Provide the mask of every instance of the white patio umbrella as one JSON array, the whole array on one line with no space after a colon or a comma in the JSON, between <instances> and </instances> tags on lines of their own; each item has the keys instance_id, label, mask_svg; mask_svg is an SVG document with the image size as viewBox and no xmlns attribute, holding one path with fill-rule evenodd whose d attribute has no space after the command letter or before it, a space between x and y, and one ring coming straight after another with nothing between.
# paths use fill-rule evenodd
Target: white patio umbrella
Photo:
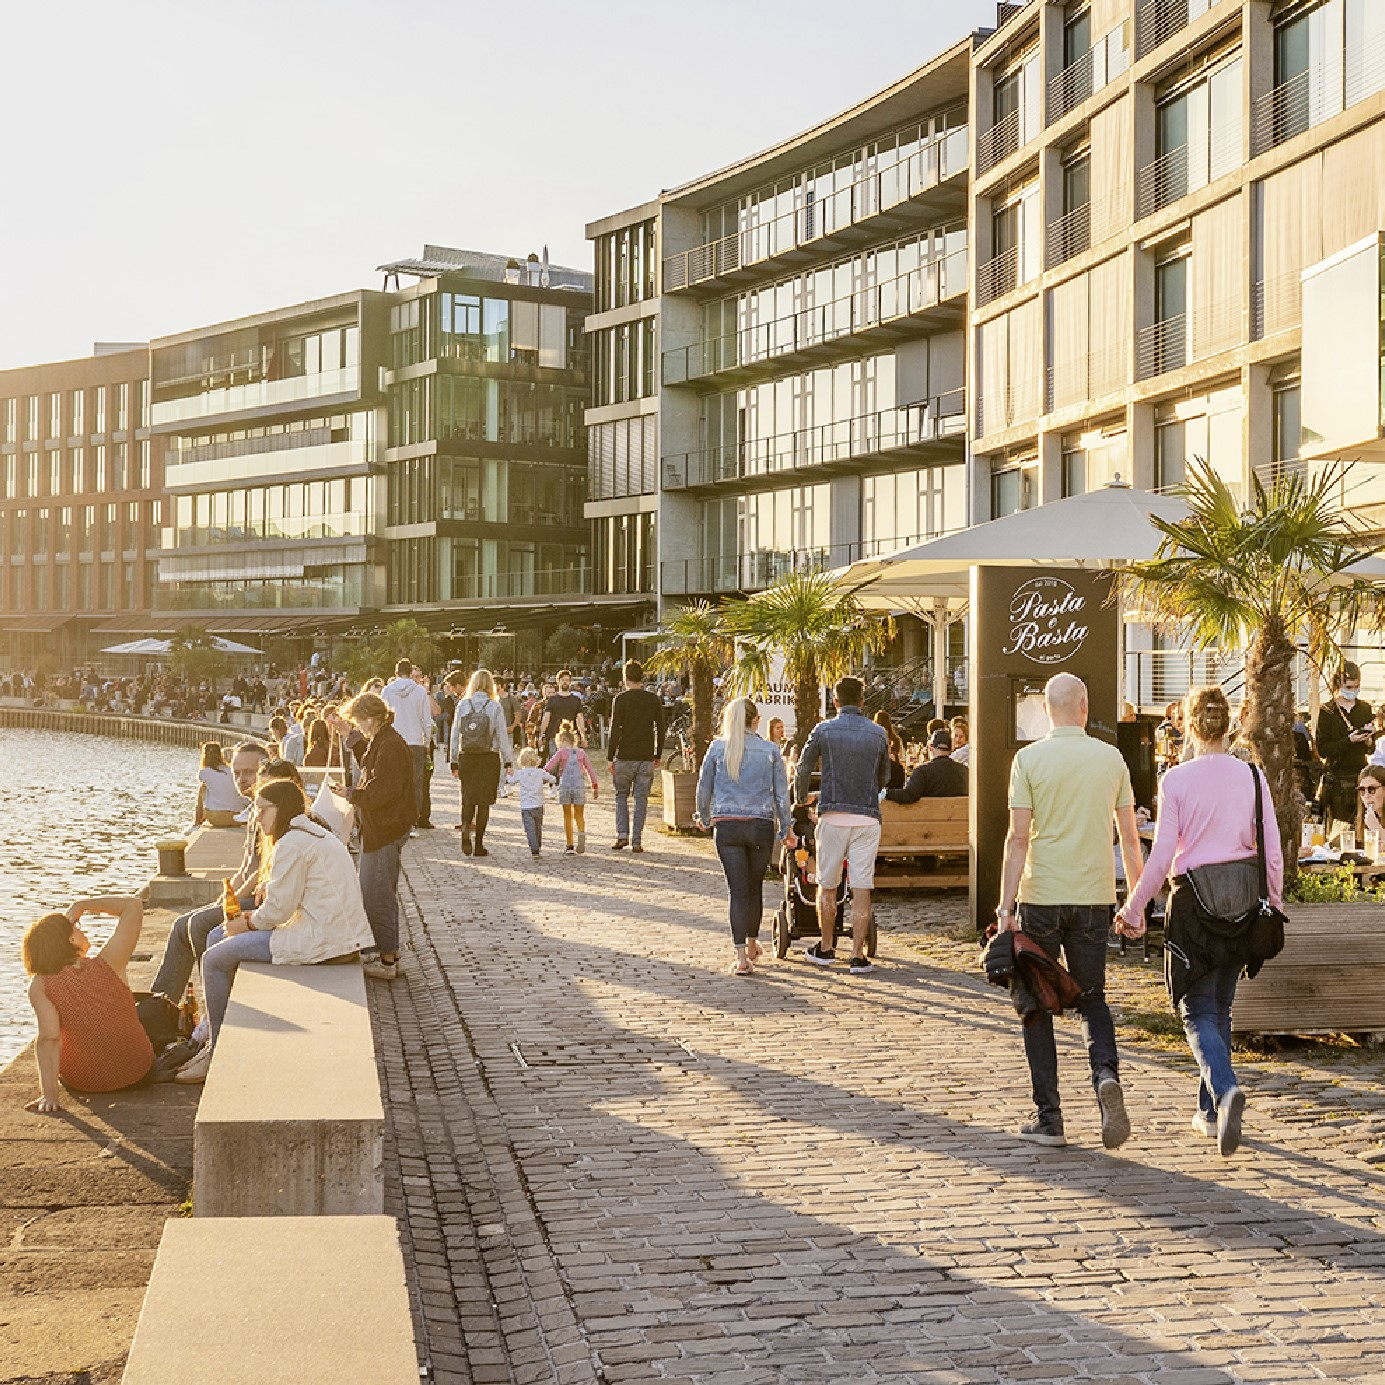
<instances>
[{"instance_id":1,"label":"white patio umbrella","mask_svg":"<svg viewBox=\"0 0 1385 1385\"><path fill-rule=\"evenodd\" d=\"M143 638L103 649L102 653L154 657L163 657L171 654L173 643L171 639ZM212 636L210 640L211 647L220 653L243 655L260 655L264 651L218 636Z\"/></svg>"}]
</instances>

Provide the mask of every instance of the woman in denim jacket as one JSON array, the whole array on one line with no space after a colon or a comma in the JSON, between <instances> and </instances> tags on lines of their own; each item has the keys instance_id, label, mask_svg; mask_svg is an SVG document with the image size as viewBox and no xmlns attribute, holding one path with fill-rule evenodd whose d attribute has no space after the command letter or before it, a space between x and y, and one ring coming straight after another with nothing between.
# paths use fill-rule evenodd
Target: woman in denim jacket
<instances>
[{"instance_id":1,"label":"woman in denim jacket","mask_svg":"<svg viewBox=\"0 0 1385 1385\"><path fill-rule=\"evenodd\" d=\"M757 940L763 908L763 879L772 854L776 828L787 846L794 846L785 764L778 748L756 734L761 716L749 698L738 698L725 708L721 738L713 741L702 764L697 791L697 821L711 828L728 884L730 926L737 955L731 973L748 976L762 951Z\"/></svg>"}]
</instances>

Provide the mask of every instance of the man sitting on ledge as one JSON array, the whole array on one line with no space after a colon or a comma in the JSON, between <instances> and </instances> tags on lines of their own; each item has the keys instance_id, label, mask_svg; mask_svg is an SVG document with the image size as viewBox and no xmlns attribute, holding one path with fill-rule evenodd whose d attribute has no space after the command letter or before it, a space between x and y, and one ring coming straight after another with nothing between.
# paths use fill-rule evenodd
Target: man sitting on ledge
<instances>
[{"instance_id":1,"label":"man sitting on ledge","mask_svg":"<svg viewBox=\"0 0 1385 1385\"><path fill-rule=\"evenodd\" d=\"M928 742L928 759L913 771L903 788L887 790L885 796L888 801L901 804L912 804L926 797L965 797L968 793L968 773L966 767L952 759L952 740L950 731L946 727L933 731Z\"/></svg>"}]
</instances>

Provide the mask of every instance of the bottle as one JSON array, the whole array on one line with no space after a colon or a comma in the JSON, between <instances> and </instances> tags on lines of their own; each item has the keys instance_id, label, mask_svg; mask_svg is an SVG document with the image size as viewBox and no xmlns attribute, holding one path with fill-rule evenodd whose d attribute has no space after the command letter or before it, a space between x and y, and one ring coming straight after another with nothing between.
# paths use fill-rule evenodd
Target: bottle
<instances>
[{"instance_id":1,"label":"bottle","mask_svg":"<svg viewBox=\"0 0 1385 1385\"><path fill-rule=\"evenodd\" d=\"M238 898L232 886L232 881L228 877L224 883L223 906L224 919L228 921L239 916L242 913Z\"/></svg>"},{"instance_id":2,"label":"bottle","mask_svg":"<svg viewBox=\"0 0 1385 1385\"><path fill-rule=\"evenodd\" d=\"M182 1010L182 1027L186 1036L191 1036L196 1029L200 1019L200 1013L193 985L190 980L186 990L186 995Z\"/></svg>"}]
</instances>

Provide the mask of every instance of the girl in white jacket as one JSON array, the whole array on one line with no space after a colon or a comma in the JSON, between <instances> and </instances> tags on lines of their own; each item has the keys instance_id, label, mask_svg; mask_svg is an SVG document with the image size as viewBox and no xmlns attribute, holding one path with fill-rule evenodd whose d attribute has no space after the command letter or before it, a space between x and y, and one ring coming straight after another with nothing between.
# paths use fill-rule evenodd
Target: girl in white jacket
<instances>
[{"instance_id":1,"label":"girl in white jacket","mask_svg":"<svg viewBox=\"0 0 1385 1385\"><path fill-rule=\"evenodd\" d=\"M302 791L290 780L263 782L256 791L255 809L268 856L260 872L265 885L261 904L253 911L238 915L212 930L202 962L203 991L210 1032L210 1044L176 1075L181 1083L203 1080L227 1007L235 973L240 963L311 964L348 954L373 943L357 877L348 850L331 831L308 817Z\"/></svg>"}]
</instances>

